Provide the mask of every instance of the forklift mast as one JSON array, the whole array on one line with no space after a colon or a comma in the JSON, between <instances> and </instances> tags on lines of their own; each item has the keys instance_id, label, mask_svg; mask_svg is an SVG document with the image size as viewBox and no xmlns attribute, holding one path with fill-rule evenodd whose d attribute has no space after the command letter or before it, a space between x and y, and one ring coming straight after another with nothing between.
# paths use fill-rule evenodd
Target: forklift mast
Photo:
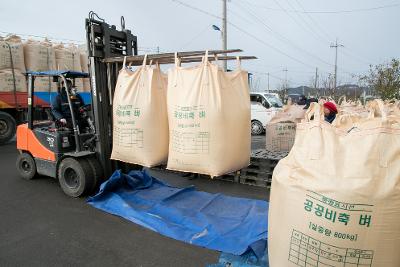
<instances>
[{"instance_id":1,"label":"forklift mast","mask_svg":"<svg viewBox=\"0 0 400 267\"><path fill-rule=\"evenodd\" d=\"M96 142L96 155L104 169L104 173L106 177L110 176L114 170L118 168L125 169L130 168L126 164L110 160L112 148L112 107L113 97L119 71L122 67L122 64L117 62L113 63L105 63L104 59L115 57L137 55L137 37L132 34L130 30L125 30L125 22L123 17L121 17L121 30L117 30L116 26L108 24L95 13L91 11L88 19L85 20L86 27L87 49L89 58L89 67L92 97L92 109L97 141Z\"/></svg>"}]
</instances>

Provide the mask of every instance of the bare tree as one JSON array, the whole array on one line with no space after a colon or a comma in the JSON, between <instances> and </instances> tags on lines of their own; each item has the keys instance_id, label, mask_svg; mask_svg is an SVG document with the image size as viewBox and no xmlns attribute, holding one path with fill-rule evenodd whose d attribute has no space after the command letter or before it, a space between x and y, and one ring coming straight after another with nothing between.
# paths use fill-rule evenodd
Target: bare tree
<instances>
[{"instance_id":1,"label":"bare tree","mask_svg":"<svg viewBox=\"0 0 400 267\"><path fill-rule=\"evenodd\" d=\"M393 58L390 62L373 66L371 64L369 74L361 78L365 82L371 87L372 87L377 94L383 99L394 99L392 98L400 99L400 60Z\"/></svg>"}]
</instances>

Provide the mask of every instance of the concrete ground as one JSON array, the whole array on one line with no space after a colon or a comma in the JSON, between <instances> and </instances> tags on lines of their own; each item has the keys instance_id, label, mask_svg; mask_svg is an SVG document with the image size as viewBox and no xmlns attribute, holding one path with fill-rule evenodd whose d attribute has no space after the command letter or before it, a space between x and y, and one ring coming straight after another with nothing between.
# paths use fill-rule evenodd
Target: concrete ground
<instances>
[{"instance_id":1,"label":"concrete ground","mask_svg":"<svg viewBox=\"0 0 400 267\"><path fill-rule=\"evenodd\" d=\"M15 160L17 153L14 142L0 147L0 266L175 266L204 266L218 261L219 252L194 246L165 237L113 215L105 213L86 204L84 198L74 199L66 196L60 188L57 181L51 178L41 177L31 181L26 181L18 177L15 167ZM153 175L173 185L180 186L195 185L198 190L210 192L220 192L228 195L267 200L269 196L267 189L202 178L191 180L185 177L163 171L153 171ZM264 136L253 137L253 149L263 147Z\"/></svg>"}]
</instances>

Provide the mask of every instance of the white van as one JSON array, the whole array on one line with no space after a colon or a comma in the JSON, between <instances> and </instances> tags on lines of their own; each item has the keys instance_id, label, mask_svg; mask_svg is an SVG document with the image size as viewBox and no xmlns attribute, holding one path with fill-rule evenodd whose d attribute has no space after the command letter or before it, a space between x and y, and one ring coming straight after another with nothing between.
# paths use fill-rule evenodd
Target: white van
<instances>
[{"instance_id":1,"label":"white van","mask_svg":"<svg viewBox=\"0 0 400 267\"><path fill-rule=\"evenodd\" d=\"M277 94L260 92L250 92L251 110L251 133L254 135L258 135L264 132L266 124L271 120L274 115L282 109L283 105Z\"/></svg>"}]
</instances>

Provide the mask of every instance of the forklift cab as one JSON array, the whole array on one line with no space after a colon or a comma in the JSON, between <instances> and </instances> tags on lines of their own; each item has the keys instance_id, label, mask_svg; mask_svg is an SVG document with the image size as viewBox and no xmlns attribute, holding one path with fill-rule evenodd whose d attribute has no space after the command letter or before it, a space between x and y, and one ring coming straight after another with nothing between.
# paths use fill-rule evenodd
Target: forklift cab
<instances>
[{"instance_id":1,"label":"forklift cab","mask_svg":"<svg viewBox=\"0 0 400 267\"><path fill-rule=\"evenodd\" d=\"M78 197L82 195L92 193L98 186L102 179L103 173L102 168L94 153L96 138L95 131L89 114L90 110L87 106L80 108L78 112L74 110L71 98L71 89L67 79L86 78L90 77L88 73L69 71L48 71L44 72L27 72L28 80L28 119L27 123L17 126L17 148L20 153L17 159L16 165L21 177L29 180L34 178L38 174L52 177L58 179L61 187L66 194L73 197ZM69 109L71 114L72 127L68 128L61 126L54 122L50 121L40 121L34 120L34 83L36 77L52 77L54 81L62 81L65 86ZM86 120L88 127L83 130L79 128L79 120Z\"/></svg>"}]
</instances>

